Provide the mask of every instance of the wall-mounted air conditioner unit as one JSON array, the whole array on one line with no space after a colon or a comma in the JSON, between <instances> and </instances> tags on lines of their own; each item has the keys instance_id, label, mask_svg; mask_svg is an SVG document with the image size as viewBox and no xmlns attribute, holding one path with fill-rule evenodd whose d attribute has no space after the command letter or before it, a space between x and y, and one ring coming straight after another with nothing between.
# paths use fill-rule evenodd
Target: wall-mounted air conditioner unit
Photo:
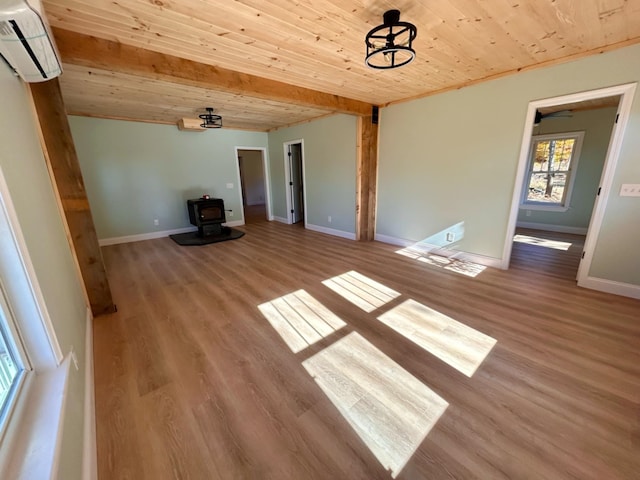
<instances>
[{"instance_id":1,"label":"wall-mounted air conditioner unit","mask_svg":"<svg viewBox=\"0 0 640 480\"><path fill-rule=\"evenodd\" d=\"M62 74L62 69L58 54L39 0L0 0L0 53L5 61L25 82L39 82L48 80Z\"/></svg>"}]
</instances>

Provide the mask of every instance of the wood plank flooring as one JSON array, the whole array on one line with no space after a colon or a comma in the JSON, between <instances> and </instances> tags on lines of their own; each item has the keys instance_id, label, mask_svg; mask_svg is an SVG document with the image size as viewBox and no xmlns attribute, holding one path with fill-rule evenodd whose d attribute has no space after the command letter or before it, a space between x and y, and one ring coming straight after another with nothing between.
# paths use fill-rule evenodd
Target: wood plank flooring
<instances>
[{"instance_id":1,"label":"wood plank flooring","mask_svg":"<svg viewBox=\"0 0 640 480\"><path fill-rule=\"evenodd\" d=\"M398 248L377 242L359 243L273 222L261 222L241 227L247 234L238 240L199 247L180 247L168 238L104 247L103 253L118 312L95 319L94 340L99 479L391 479L392 471L384 467L302 364L354 332L449 404L396 478L403 479L637 479L640 465L640 301L579 288L575 285L576 245L565 251L516 242L510 270L486 269L474 279L394 253ZM497 343L470 378L376 318L411 299L495 339ZM303 290L344 321L346 325L294 354L257 307L298 290ZM368 313L321 283L352 270L401 294ZM577 245L582 237L559 239Z\"/></svg>"}]
</instances>

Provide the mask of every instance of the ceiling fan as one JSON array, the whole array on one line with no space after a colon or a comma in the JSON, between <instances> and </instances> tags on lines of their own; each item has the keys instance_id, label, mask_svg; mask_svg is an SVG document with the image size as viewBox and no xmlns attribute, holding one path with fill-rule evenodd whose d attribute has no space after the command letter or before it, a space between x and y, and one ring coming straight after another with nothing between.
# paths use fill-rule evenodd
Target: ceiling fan
<instances>
[{"instance_id":1,"label":"ceiling fan","mask_svg":"<svg viewBox=\"0 0 640 480\"><path fill-rule=\"evenodd\" d=\"M544 114L538 110L536 110L534 122L534 126L539 125L542 120L546 118L568 118L572 117L571 110L562 110L554 112Z\"/></svg>"}]
</instances>

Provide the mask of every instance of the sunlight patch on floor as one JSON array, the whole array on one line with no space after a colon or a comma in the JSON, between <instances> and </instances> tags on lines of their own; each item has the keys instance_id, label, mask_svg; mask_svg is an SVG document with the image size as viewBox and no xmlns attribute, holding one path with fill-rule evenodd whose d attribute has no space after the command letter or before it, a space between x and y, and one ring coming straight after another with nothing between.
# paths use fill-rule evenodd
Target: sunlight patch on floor
<instances>
[{"instance_id":1,"label":"sunlight patch on floor","mask_svg":"<svg viewBox=\"0 0 640 480\"><path fill-rule=\"evenodd\" d=\"M383 466L390 470L393 478L397 476L447 408L448 403L356 332L353 332L303 362L305 368Z\"/></svg>"},{"instance_id":2,"label":"sunlight patch on floor","mask_svg":"<svg viewBox=\"0 0 640 480\"><path fill-rule=\"evenodd\" d=\"M368 313L384 305L401 294L355 271L351 271L321 282L326 286L344 298Z\"/></svg>"},{"instance_id":3,"label":"sunlight patch on floor","mask_svg":"<svg viewBox=\"0 0 640 480\"><path fill-rule=\"evenodd\" d=\"M259 310L294 353L299 352L343 327L347 324L334 314L304 290L299 290L258 306Z\"/></svg>"},{"instance_id":4,"label":"sunlight patch on floor","mask_svg":"<svg viewBox=\"0 0 640 480\"><path fill-rule=\"evenodd\" d=\"M470 277L475 277L487 268L486 266L458 259L453 256L440 255L423 249L411 246L395 251L399 254L427 264Z\"/></svg>"},{"instance_id":5,"label":"sunlight patch on floor","mask_svg":"<svg viewBox=\"0 0 640 480\"><path fill-rule=\"evenodd\" d=\"M438 358L467 376L471 377L489 353L497 341L493 338L459 322L433 309L410 299L378 317L380 321Z\"/></svg>"},{"instance_id":6,"label":"sunlight patch on floor","mask_svg":"<svg viewBox=\"0 0 640 480\"><path fill-rule=\"evenodd\" d=\"M570 248L572 244L570 242L566 242L553 240L537 237L519 234L514 236L514 242L524 243L549 248L566 251Z\"/></svg>"}]
</instances>

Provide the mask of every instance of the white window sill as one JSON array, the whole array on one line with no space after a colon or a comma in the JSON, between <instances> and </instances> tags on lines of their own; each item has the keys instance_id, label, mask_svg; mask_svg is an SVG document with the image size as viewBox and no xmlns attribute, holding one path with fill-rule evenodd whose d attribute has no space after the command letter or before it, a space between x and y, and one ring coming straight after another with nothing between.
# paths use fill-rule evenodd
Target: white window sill
<instances>
[{"instance_id":1,"label":"white window sill","mask_svg":"<svg viewBox=\"0 0 640 480\"><path fill-rule=\"evenodd\" d=\"M521 204L519 208L522 210L548 211L553 212L565 212L569 210L569 206L557 205L533 204Z\"/></svg>"},{"instance_id":2,"label":"white window sill","mask_svg":"<svg viewBox=\"0 0 640 480\"><path fill-rule=\"evenodd\" d=\"M6 433L1 443L0 470L0 478L21 480L46 479L53 479L57 474L59 451L70 370L70 360L68 356L61 365L54 369L27 374L24 385L17 398L15 408L8 422Z\"/></svg>"}]
</instances>

